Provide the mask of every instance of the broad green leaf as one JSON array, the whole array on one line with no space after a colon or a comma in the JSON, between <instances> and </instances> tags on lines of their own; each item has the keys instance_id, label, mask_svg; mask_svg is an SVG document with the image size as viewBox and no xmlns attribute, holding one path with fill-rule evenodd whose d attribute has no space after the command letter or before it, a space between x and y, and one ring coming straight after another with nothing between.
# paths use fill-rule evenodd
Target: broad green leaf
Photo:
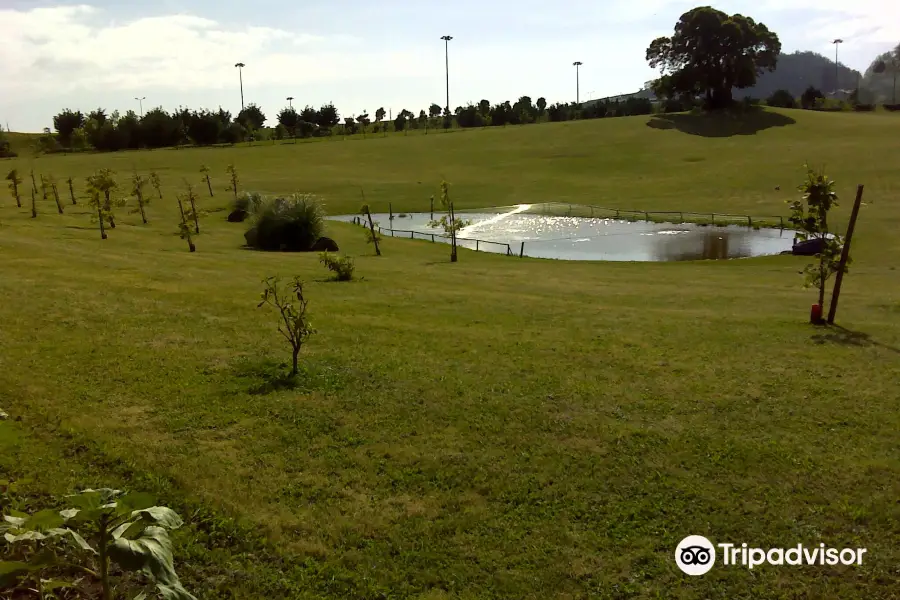
<instances>
[{"instance_id":1,"label":"broad green leaf","mask_svg":"<svg viewBox=\"0 0 900 600\"><path fill-rule=\"evenodd\" d=\"M111 532L111 534L113 539L118 539L123 536L126 539L134 539L138 538L146 526L144 521L140 519L136 521L124 523Z\"/></svg>"},{"instance_id":2,"label":"broad green leaf","mask_svg":"<svg viewBox=\"0 0 900 600\"><path fill-rule=\"evenodd\" d=\"M118 503L122 506L127 508L132 511L139 510L148 509L155 506L156 502L155 498L150 494L139 492L134 492L125 495L118 499Z\"/></svg>"},{"instance_id":3,"label":"broad green leaf","mask_svg":"<svg viewBox=\"0 0 900 600\"><path fill-rule=\"evenodd\" d=\"M35 531L27 531L23 533L16 535L8 532L4 534L4 538L7 542L12 543L23 541L42 540L49 536L48 536L43 533Z\"/></svg>"},{"instance_id":4,"label":"broad green leaf","mask_svg":"<svg viewBox=\"0 0 900 600\"><path fill-rule=\"evenodd\" d=\"M77 515L80 511L79 509L73 508L71 509L67 509L60 511L60 515L66 520L70 519Z\"/></svg>"},{"instance_id":5,"label":"broad green leaf","mask_svg":"<svg viewBox=\"0 0 900 600\"><path fill-rule=\"evenodd\" d=\"M184 590L174 570L171 541L165 529L157 526L148 526L140 538L131 541L121 536L108 546L108 555L125 570L142 571L156 582L163 597L178 600L197 600Z\"/></svg>"},{"instance_id":6,"label":"broad green leaf","mask_svg":"<svg viewBox=\"0 0 900 600\"><path fill-rule=\"evenodd\" d=\"M32 570L32 567L26 563L17 561L0 561L0 588L5 588L12 587L17 583L18 579Z\"/></svg>"},{"instance_id":7,"label":"broad green leaf","mask_svg":"<svg viewBox=\"0 0 900 600\"><path fill-rule=\"evenodd\" d=\"M28 517L18 517L10 515L4 515L3 517L6 522L16 527L20 527L24 524Z\"/></svg>"},{"instance_id":8,"label":"broad green leaf","mask_svg":"<svg viewBox=\"0 0 900 600\"><path fill-rule=\"evenodd\" d=\"M139 516L146 521L152 522L168 529L177 529L183 525L183 520L171 508L160 506L154 506L147 509L135 511L131 514L133 518Z\"/></svg>"},{"instance_id":9,"label":"broad green leaf","mask_svg":"<svg viewBox=\"0 0 900 600\"><path fill-rule=\"evenodd\" d=\"M71 536L78 546L85 550L89 551L97 555L97 551L93 549L87 541L80 535L76 532L72 530L68 530Z\"/></svg>"},{"instance_id":10,"label":"broad green leaf","mask_svg":"<svg viewBox=\"0 0 900 600\"><path fill-rule=\"evenodd\" d=\"M146 600L148 597L146 593L147 592L141 592L132 600Z\"/></svg>"},{"instance_id":11,"label":"broad green leaf","mask_svg":"<svg viewBox=\"0 0 900 600\"><path fill-rule=\"evenodd\" d=\"M47 509L35 513L24 522L21 526L23 529L39 531L46 531L52 529L58 528L64 521L63 517L56 511Z\"/></svg>"}]
</instances>

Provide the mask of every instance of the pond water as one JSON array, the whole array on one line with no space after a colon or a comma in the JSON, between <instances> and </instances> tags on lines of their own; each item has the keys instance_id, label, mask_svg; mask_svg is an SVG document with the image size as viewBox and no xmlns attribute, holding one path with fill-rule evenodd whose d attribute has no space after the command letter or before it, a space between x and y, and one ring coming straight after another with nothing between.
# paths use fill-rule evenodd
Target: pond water
<instances>
[{"instance_id":1,"label":"pond water","mask_svg":"<svg viewBox=\"0 0 900 600\"><path fill-rule=\"evenodd\" d=\"M639 261L668 261L737 258L778 254L792 249L794 232L788 229L755 229L744 226L703 226L689 223L677 224L614 219L553 216L525 213L529 205L522 205L511 211L497 214L483 213L458 213L457 217L472 223L458 233L458 246L485 251L518 254L524 249L523 255L530 257L575 260ZM409 213L402 217L395 213L393 221L385 214L373 214L373 219L382 229L382 235L407 238L432 240L448 243L441 229L429 227L430 213ZM342 215L328 218L341 221L353 221L356 215Z\"/></svg>"}]
</instances>

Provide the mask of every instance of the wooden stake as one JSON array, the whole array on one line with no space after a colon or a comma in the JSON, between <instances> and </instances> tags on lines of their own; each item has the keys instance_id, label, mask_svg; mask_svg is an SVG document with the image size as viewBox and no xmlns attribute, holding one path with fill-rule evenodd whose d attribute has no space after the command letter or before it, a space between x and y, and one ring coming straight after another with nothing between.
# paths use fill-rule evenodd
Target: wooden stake
<instances>
[{"instance_id":1,"label":"wooden stake","mask_svg":"<svg viewBox=\"0 0 900 600\"><path fill-rule=\"evenodd\" d=\"M846 236L842 250L841 256L833 290L829 312L827 319L828 324L833 324L835 319L844 271L849 256L849 252L852 235L854 230L863 194L864 186L860 184L857 189L857 193L851 215Z\"/></svg>"}]
</instances>

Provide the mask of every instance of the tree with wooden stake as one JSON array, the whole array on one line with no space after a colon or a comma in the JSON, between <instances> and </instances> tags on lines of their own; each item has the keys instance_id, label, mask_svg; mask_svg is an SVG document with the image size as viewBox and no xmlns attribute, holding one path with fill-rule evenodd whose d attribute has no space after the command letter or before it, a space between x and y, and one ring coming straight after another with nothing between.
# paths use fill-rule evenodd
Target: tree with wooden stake
<instances>
[{"instance_id":1,"label":"tree with wooden stake","mask_svg":"<svg viewBox=\"0 0 900 600\"><path fill-rule=\"evenodd\" d=\"M178 194L177 199L181 216L181 220L179 224L179 232L181 239L185 239L188 244L190 252L195 252L196 248L192 238L192 234L191 229L188 223L188 218L189 214L185 211L181 196Z\"/></svg>"},{"instance_id":2,"label":"tree with wooden stake","mask_svg":"<svg viewBox=\"0 0 900 600\"><path fill-rule=\"evenodd\" d=\"M181 196L190 205L190 210L185 213L185 218L189 221L193 220L195 228L195 234L200 234L199 221L199 216L200 212L198 211L196 201L197 203L198 198L191 184L186 180L184 180L186 192Z\"/></svg>"},{"instance_id":3,"label":"tree with wooden stake","mask_svg":"<svg viewBox=\"0 0 900 600\"><path fill-rule=\"evenodd\" d=\"M144 189L149 181L145 179L134 170L132 177L132 195L137 201L137 207L130 212L134 213L139 212L144 224L148 224L148 223L145 213L145 205L149 204L150 200L144 196Z\"/></svg>"},{"instance_id":4,"label":"tree with wooden stake","mask_svg":"<svg viewBox=\"0 0 900 600\"><path fill-rule=\"evenodd\" d=\"M48 183L57 205L59 214L64 214L63 206L60 199L58 189L58 185L54 177L51 175L47 177Z\"/></svg>"},{"instance_id":5,"label":"tree with wooden stake","mask_svg":"<svg viewBox=\"0 0 900 600\"><path fill-rule=\"evenodd\" d=\"M269 277L262 281L265 286L258 308L267 304L275 308L279 311L281 319L278 330L290 344L292 349L292 369L289 376L294 378L298 373L298 356L302 346L315 331L312 327L307 317L308 300L303 297L303 284L299 277L295 276L291 284L282 289L279 277ZM295 305L292 296L296 301Z\"/></svg>"},{"instance_id":6,"label":"tree with wooden stake","mask_svg":"<svg viewBox=\"0 0 900 600\"><path fill-rule=\"evenodd\" d=\"M230 186L226 190L233 192L235 200L237 200L238 188L239 181L238 174L234 165L233 164L229 164L226 169L230 179Z\"/></svg>"},{"instance_id":7,"label":"tree with wooden stake","mask_svg":"<svg viewBox=\"0 0 900 600\"><path fill-rule=\"evenodd\" d=\"M446 181L442 181L440 187L440 195L441 205L447 210L447 214L443 216L438 220L432 220L428 223L432 227L441 227L451 240L451 262L457 262L458 258L457 251L457 235L458 231L471 224L471 221L457 220L452 201L449 195L449 185Z\"/></svg>"},{"instance_id":8,"label":"tree with wooden stake","mask_svg":"<svg viewBox=\"0 0 900 600\"><path fill-rule=\"evenodd\" d=\"M88 205L96 211L96 216L92 216L92 222L98 222L102 240L107 240L107 235L104 224L106 220L104 209L105 204L102 186L103 178L98 172L93 175L88 177L86 181L87 185Z\"/></svg>"},{"instance_id":9,"label":"tree with wooden stake","mask_svg":"<svg viewBox=\"0 0 900 600\"><path fill-rule=\"evenodd\" d=\"M32 199L32 206L31 210L32 214L32 218L37 218L36 199L36 183L33 170L31 170L30 174L32 182L32 187L31 191Z\"/></svg>"},{"instance_id":10,"label":"tree with wooden stake","mask_svg":"<svg viewBox=\"0 0 900 600\"><path fill-rule=\"evenodd\" d=\"M104 168L99 170L93 175L89 177L89 186L93 186L100 191L103 198L103 207L102 214L108 223L111 229L116 229L114 207L121 206L125 204L124 200L113 200L111 193L119 187L114 177L115 172L108 168Z\"/></svg>"},{"instance_id":11,"label":"tree with wooden stake","mask_svg":"<svg viewBox=\"0 0 900 600\"><path fill-rule=\"evenodd\" d=\"M5 179L10 183L8 184L10 191L16 202L17 208L21 208L22 207L19 190L19 186L23 183L23 179L19 175L17 169L12 169L7 175Z\"/></svg>"},{"instance_id":12,"label":"tree with wooden stake","mask_svg":"<svg viewBox=\"0 0 900 600\"><path fill-rule=\"evenodd\" d=\"M369 206L368 204L364 204L361 208L361 214L366 215L368 222L368 227L366 230L366 235L367 243L373 243L374 245L377 256L381 256L379 241L381 241L381 236L375 229L375 225L372 218ZM365 199L363 193L363 201Z\"/></svg>"},{"instance_id":13,"label":"tree with wooden stake","mask_svg":"<svg viewBox=\"0 0 900 600\"><path fill-rule=\"evenodd\" d=\"M841 254L836 276L827 320L828 324L833 324L835 319L842 282L844 273L847 271L846 267L850 260L849 252L851 241L862 200L864 185L858 185L857 192Z\"/></svg>"},{"instance_id":14,"label":"tree with wooden stake","mask_svg":"<svg viewBox=\"0 0 900 600\"><path fill-rule=\"evenodd\" d=\"M73 205L77 205L76 197L75 197L73 185L73 178L68 176L67 180L68 188L70 192L70 195L71 201Z\"/></svg>"},{"instance_id":15,"label":"tree with wooden stake","mask_svg":"<svg viewBox=\"0 0 900 600\"><path fill-rule=\"evenodd\" d=\"M151 172L149 176L149 181L152 187L154 187L157 192L159 200L162 200L161 187L161 183L158 174L155 172Z\"/></svg>"},{"instance_id":16,"label":"tree with wooden stake","mask_svg":"<svg viewBox=\"0 0 900 600\"><path fill-rule=\"evenodd\" d=\"M821 316L824 304L826 283L831 276L839 270L843 242L840 236L829 234L827 217L830 210L839 203L837 194L834 190L835 183L822 172L818 172L808 169L806 181L797 188L803 193L803 201L789 201L792 214L789 220L797 230L797 237L801 242L814 241L817 247L818 264L809 264L800 273L805 276L804 287L817 287L819 291L818 304L813 306L810 321L817 324L822 322ZM849 258L842 268L846 270Z\"/></svg>"},{"instance_id":17,"label":"tree with wooden stake","mask_svg":"<svg viewBox=\"0 0 900 600\"><path fill-rule=\"evenodd\" d=\"M209 168L205 165L201 165L200 171L202 175L202 179L207 183L209 193L212 198L213 196L213 190L211 185L210 172Z\"/></svg>"}]
</instances>

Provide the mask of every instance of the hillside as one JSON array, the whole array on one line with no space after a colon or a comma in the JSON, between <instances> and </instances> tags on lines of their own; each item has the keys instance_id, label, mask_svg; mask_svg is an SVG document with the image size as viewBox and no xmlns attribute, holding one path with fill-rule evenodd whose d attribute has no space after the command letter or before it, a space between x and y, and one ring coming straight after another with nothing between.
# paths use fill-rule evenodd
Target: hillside
<instances>
[{"instance_id":1,"label":"hillside","mask_svg":"<svg viewBox=\"0 0 900 600\"><path fill-rule=\"evenodd\" d=\"M32 219L30 185L20 210L6 192L0 198L0 404L0 474L19 483L29 511L86 486L149 492L187 521L174 535L175 569L197 598L376 599L516 599L893 598L900 587L898 359L900 355L900 213L895 114L763 110L749 118L676 114L288 144L57 155L0 160L0 167L75 179L76 193L83 194L85 177L103 167L116 171L119 199L129 192L132 172L160 174L161 197L151 190L146 225L130 206L116 207L116 226L104 241L82 196L58 215L56 203L36 195L37 217ZM364 197L375 211L425 211L443 178L458 209L555 201L640 209L786 214L806 164L827 166L841 200L830 225L843 231L857 184L867 185L837 327L812 327L806 322L815 294L801 286L806 257L783 256L725 261L614 263L539 260L461 250L459 263L449 263L447 245L396 238L383 239L379 257L356 225L329 223L327 232L356 263L355 281L334 282L316 255L243 250L245 224L228 222L227 164L236 165L242 190L316 193L330 214L358 213ZM707 577L687 577L674 565L674 548L688 534L763 547L866 547L862 566L716 567ZM259 304L263 277L301 277L315 333L302 348L299 380L283 377L290 351L278 334L278 312ZM179 236L177 195L190 183L199 195L200 229L194 254ZM211 168L213 197L201 182L200 165Z\"/></svg>"},{"instance_id":2,"label":"hillside","mask_svg":"<svg viewBox=\"0 0 900 600\"><path fill-rule=\"evenodd\" d=\"M814 52L806 51L779 55L775 72L765 72L759 76L757 84L753 87L735 91L735 98L751 97L763 99L780 89L785 89L798 98L811 85L828 94L835 90L835 64L833 60ZM859 72L840 64L838 68L838 89L856 89L861 76Z\"/></svg>"}]
</instances>

